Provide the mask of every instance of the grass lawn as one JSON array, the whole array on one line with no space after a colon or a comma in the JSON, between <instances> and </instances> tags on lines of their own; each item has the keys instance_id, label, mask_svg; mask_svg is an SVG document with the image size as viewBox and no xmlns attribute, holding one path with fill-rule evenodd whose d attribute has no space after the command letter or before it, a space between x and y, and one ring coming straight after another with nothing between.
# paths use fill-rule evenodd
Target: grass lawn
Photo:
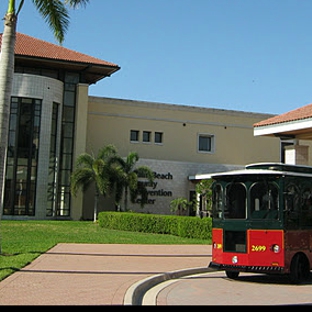
<instances>
[{"instance_id":1,"label":"grass lawn","mask_svg":"<svg viewBox=\"0 0 312 312\"><path fill-rule=\"evenodd\" d=\"M132 232L109 230L100 227L98 224L91 221L14 221L2 220L0 223L1 252L0 259L0 281L6 277L30 263L40 255L59 243L120 244L211 244L211 241L196 239L183 238L171 235L166 235Z\"/></svg>"}]
</instances>

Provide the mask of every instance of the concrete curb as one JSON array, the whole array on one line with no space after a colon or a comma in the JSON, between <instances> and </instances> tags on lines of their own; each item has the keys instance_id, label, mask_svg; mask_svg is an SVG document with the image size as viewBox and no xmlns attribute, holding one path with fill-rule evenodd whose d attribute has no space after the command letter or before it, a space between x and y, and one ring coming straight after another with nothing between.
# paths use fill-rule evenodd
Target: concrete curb
<instances>
[{"instance_id":1,"label":"concrete curb","mask_svg":"<svg viewBox=\"0 0 312 312\"><path fill-rule=\"evenodd\" d=\"M189 275L205 273L217 270L206 267L199 267L197 268L192 268L167 272L157 275L152 276L139 281L129 287L126 292L124 297L124 301L123 305L138 305L138 306L142 305L143 298L145 293L151 288L163 282L167 281L171 279L175 279Z\"/></svg>"}]
</instances>

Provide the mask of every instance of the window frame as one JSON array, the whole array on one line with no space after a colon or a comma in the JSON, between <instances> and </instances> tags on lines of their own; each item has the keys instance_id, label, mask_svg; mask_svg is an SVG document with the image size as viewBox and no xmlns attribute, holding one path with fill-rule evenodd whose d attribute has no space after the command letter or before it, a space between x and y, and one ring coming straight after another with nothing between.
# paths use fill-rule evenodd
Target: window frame
<instances>
[{"instance_id":1,"label":"window frame","mask_svg":"<svg viewBox=\"0 0 312 312\"><path fill-rule=\"evenodd\" d=\"M164 144L163 143L163 132L157 131L155 131L154 134L154 143L160 145ZM158 143L156 140L156 136L160 135L158 136L160 136L160 140Z\"/></svg>"},{"instance_id":2,"label":"window frame","mask_svg":"<svg viewBox=\"0 0 312 312\"><path fill-rule=\"evenodd\" d=\"M210 154L214 153L215 149L215 136L213 134L203 133L199 133L197 139L197 151L200 153ZM201 145L201 141L200 143L201 138L206 138L210 139L210 149L208 150L200 149Z\"/></svg>"},{"instance_id":3,"label":"window frame","mask_svg":"<svg viewBox=\"0 0 312 312\"><path fill-rule=\"evenodd\" d=\"M140 136L140 132L139 130L135 130L131 129L130 132L130 142L134 143L138 143L139 141ZM136 140L133 140L132 135L134 133L136 137Z\"/></svg>"},{"instance_id":4,"label":"window frame","mask_svg":"<svg viewBox=\"0 0 312 312\"><path fill-rule=\"evenodd\" d=\"M152 132L150 131L148 131L144 130L142 136L142 142L145 143L151 143ZM145 136L147 135L147 139L149 140L145 140Z\"/></svg>"}]
</instances>

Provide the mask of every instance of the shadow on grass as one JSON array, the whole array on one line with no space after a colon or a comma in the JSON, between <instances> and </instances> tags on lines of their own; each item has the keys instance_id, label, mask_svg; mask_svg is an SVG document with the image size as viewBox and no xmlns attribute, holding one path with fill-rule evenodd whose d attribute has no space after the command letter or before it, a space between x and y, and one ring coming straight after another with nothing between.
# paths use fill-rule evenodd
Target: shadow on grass
<instances>
[{"instance_id":1,"label":"shadow on grass","mask_svg":"<svg viewBox=\"0 0 312 312\"><path fill-rule=\"evenodd\" d=\"M0 254L0 256L9 257L22 255L31 254L38 254L40 255L45 253L46 252L38 251L27 251L29 252L21 253L4 253Z\"/></svg>"},{"instance_id":2,"label":"shadow on grass","mask_svg":"<svg viewBox=\"0 0 312 312\"><path fill-rule=\"evenodd\" d=\"M9 271L14 271L15 272L20 271L20 268L12 267L2 267L4 268L0 268L0 271L11 270Z\"/></svg>"}]
</instances>

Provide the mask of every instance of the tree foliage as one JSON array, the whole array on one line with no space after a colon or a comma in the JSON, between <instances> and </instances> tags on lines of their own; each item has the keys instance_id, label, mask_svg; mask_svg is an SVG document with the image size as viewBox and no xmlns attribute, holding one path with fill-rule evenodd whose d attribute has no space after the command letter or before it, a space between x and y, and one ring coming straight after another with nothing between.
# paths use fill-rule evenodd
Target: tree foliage
<instances>
[{"instance_id":1,"label":"tree foliage","mask_svg":"<svg viewBox=\"0 0 312 312\"><path fill-rule=\"evenodd\" d=\"M88 190L92 184L95 186L94 201L94 221L96 221L99 197L101 195L105 197L114 196L115 204L122 211L128 211L128 196L130 196L130 200L133 204L140 197L140 206L143 208L148 199L147 185L153 182L154 174L152 170L146 166L136 166L139 159L137 152L130 152L125 159L119 155L115 146L111 144L101 148L96 157L87 153L83 153L77 157L75 167L71 176L71 193L76 197L78 189L84 192ZM124 198L124 206L120 207L122 198Z\"/></svg>"},{"instance_id":2,"label":"tree foliage","mask_svg":"<svg viewBox=\"0 0 312 312\"><path fill-rule=\"evenodd\" d=\"M181 215L188 209L192 207L193 203L193 202L187 200L187 199L183 197L179 197L174 199L170 202L170 211L175 212L176 212L177 215Z\"/></svg>"},{"instance_id":3,"label":"tree foliage","mask_svg":"<svg viewBox=\"0 0 312 312\"><path fill-rule=\"evenodd\" d=\"M125 159L120 157L119 162L119 167L117 168L116 193L115 200L117 205L119 206L123 197L124 199L124 206L120 208L123 212L128 210L128 198L130 194L130 202L135 203L139 196L140 198L140 205L142 209L147 202L148 198L148 192L146 186L146 182L148 186L153 182L154 178L154 174L152 170L147 166L137 166L137 162L139 161L139 156L137 152L130 152Z\"/></svg>"},{"instance_id":4,"label":"tree foliage","mask_svg":"<svg viewBox=\"0 0 312 312\"><path fill-rule=\"evenodd\" d=\"M114 179L113 174L114 170L114 164L116 164L116 159L118 159L117 150L114 145L108 145L99 150L98 154L95 158L93 155L86 153L81 154L77 158L75 166L71 176L71 192L75 197L80 188L84 193L91 185L95 185L94 204L94 221L96 221L97 212L98 208L98 202L100 194L104 196L110 196L114 190Z\"/></svg>"},{"instance_id":5,"label":"tree foliage","mask_svg":"<svg viewBox=\"0 0 312 312\"><path fill-rule=\"evenodd\" d=\"M213 179L205 179L203 180L202 180L198 183L197 183L195 188L196 192L197 193L202 196L202 199L204 203L205 201L207 211L212 209L212 188L211 188L213 181Z\"/></svg>"}]
</instances>

